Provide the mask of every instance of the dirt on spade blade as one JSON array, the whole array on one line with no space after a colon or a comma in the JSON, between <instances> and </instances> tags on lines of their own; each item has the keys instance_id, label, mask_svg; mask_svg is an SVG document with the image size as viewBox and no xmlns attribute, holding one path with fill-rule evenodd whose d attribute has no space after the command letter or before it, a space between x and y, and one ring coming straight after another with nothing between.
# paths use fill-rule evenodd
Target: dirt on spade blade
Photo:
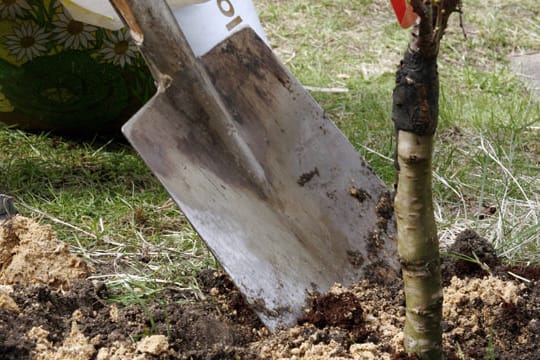
<instances>
[{"instance_id":1,"label":"dirt on spade blade","mask_svg":"<svg viewBox=\"0 0 540 360\"><path fill-rule=\"evenodd\" d=\"M209 271L200 274L199 283L207 295L207 300L182 305L176 301L180 296L174 292L162 293L158 299L148 301L146 306L117 306L106 300L113 294L102 283L85 280L93 269L68 251L48 228L22 216L0 223L0 359L106 360L142 359L413 359L402 352L402 329L404 318L404 298L400 278L388 279L383 283L367 279L349 288L336 284L328 294L312 294L304 315L297 326L270 335L251 311L229 278L221 272ZM540 359L540 267L505 267L497 258L489 243L470 230L459 235L449 252L476 257L482 266L454 257L443 257L444 281L444 346L448 359Z\"/></svg>"}]
</instances>

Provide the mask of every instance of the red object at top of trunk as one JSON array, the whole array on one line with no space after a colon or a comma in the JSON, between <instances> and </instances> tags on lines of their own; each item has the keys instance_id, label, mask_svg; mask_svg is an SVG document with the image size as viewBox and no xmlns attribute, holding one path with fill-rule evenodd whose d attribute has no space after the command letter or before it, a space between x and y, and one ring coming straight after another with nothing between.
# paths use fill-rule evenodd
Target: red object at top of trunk
<instances>
[{"instance_id":1,"label":"red object at top of trunk","mask_svg":"<svg viewBox=\"0 0 540 360\"><path fill-rule=\"evenodd\" d=\"M392 5L399 23L402 28L407 28L411 26L415 23L418 16L414 11L408 0L391 0Z\"/></svg>"}]
</instances>

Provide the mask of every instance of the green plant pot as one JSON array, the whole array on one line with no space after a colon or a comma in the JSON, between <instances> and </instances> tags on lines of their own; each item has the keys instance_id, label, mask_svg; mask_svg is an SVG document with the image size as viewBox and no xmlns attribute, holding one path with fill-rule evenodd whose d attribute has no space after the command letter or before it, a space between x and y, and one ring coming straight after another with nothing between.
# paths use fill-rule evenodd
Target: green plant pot
<instances>
[{"instance_id":1,"label":"green plant pot","mask_svg":"<svg viewBox=\"0 0 540 360\"><path fill-rule=\"evenodd\" d=\"M73 20L58 0L0 0L0 122L17 125L21 128L57 131L84 134L118 132L122 124L136 111L140 108L155 91L152 78L143 60L137 51L126 30L110 31Z\"/></svg>"}]
</instances>

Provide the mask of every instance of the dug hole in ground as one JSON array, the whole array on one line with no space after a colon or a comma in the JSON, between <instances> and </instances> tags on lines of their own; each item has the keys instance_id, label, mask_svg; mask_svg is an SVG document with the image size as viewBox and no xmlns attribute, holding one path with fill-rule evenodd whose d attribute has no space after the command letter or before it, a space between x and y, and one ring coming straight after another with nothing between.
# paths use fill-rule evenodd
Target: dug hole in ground
<instances>
[{"instance_id":1,"label":"dug hole in ground","mask_svg":"<svg viewBox=\"0 0 540 360\"><path fill-rule=\"evenodd\" d=\"M19 215L0 223L0 359L102 360L114 359L408 359L402 348L402 330L404 319L404 300L401 279L384 279L384 284L376 279L366 279L348 289L336 284L328 294L314 294L299 325L270 335L246 304L242 296L223 272L211 271L201 273L198 279L206 296L206 300L181 304L176 302L178 295L171 291L144 305L119 306L107 300L112 294L103 283L87 280L88 276L101 272L72 253L48 226ZM473 251L482 265L452 257L443 257L444 287L444 347L449 359L539 359L540 352L540 267L510 267L502 265L490 244L470 229L458 235L448 251L473 257Z\"/></svg>"}]
</instances>

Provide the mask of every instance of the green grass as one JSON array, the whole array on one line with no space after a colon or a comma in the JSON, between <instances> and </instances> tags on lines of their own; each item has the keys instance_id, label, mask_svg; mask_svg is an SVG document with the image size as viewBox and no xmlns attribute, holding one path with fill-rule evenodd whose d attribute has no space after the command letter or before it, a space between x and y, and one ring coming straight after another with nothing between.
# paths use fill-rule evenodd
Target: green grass
<instances>
[{"instance_id":1,"label":"green grass","mask_svg":"<svg viewBox=\"0 0 540 360\"><path fill-rule=\"evenodd\" d=\"M0 192L16 196L16 206L23 215L36 217L44 223L51 223L59 238L68 243L98 269L97 278L107 281L111 287L124 291L127 285L147 295L168 287L184 290L188 296L201 296L195 277L201 269L216 266L215 262L187 221L131 147L117 140L74 140L46 134L32 134L2 126L0 130L0 167L3 180L0 186Z\"/></svg>"},{"instance_id":2,"label":"green grass","mask_svg":"<svg viewBox=\"0 0 540 360\"><path fill-rule=\"evenodd\" d=\"M540 51L540 28L534 20L540 16L536 0L484 1L465 1L463 18L467 39L463 36L457 16L453 17L441 50L439 71L441 78L440 119L434 164L435 178L436 215L442 242L450 242L459 231L471 227L494 243L499 252L512 262L540 262L540 104L510 69L507 56L513 53ZM181 289L189 300L201 296L195 276L202 270L218 266L189 224L134 151L122 141L104 139L76 140L45 134L33 134L6 127L0 127L0 192L16 196L16 205L22 214L52 225L57 235L98 269L96 276L118 291L113 300L121 303L138 301L134 293L152 296L167 288ZM398 27L388 0L331 1L289 0L256 2L272 48L303 84L316 87L348 89L346 93L311 93L385 182L391 187L394 180L393 155L393 127L390 117L394 72L408 41L408 32ZM495 214L477 218L484 206L497 208Z\"/></svg>"}]
</instances>

